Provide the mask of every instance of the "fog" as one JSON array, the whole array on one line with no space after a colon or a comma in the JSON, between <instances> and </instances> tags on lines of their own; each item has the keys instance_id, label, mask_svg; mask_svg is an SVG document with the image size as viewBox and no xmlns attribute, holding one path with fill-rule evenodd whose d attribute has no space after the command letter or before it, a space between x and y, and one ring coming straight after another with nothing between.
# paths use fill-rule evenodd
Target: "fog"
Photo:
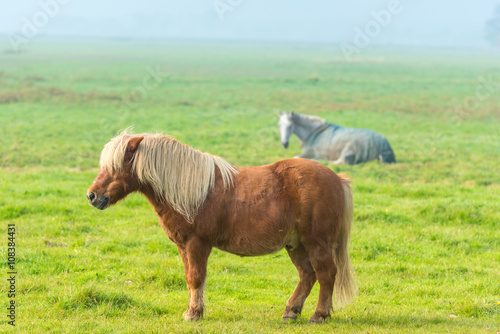
<instances>
[{"instance_id":1,"label":"fog","mask_svg":"<svg viewBox=\"0 0 500 334\"><path fill-rule=\"evenodd\" d=\"M4 40L25 35L54 36L157 38L176 39L247 41L266 41L338 43L352 43L363 39L359 34L368 34L370 45L393 46L418 46L487 48L490 44L485 37L485 23L495 17L495 8L500 4L500 0L453 1L419 0L351 1L319 0L314 2L275 0L271 2L262 0L245 1L239 0L179 0L175 1L163 0L138 1L128 0L113 1L81 0L0 0L0 33Z\"/></svg>"}]
</instances>

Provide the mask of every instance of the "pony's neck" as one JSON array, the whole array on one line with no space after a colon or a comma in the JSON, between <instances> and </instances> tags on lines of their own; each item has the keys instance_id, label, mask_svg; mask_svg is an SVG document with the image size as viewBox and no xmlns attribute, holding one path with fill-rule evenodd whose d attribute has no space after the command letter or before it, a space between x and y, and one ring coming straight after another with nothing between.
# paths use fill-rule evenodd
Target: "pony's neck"
<instances>
[{"instance_id":1,"label":"pony's neck","mask_svg":"<svg viewBox=\"0 0 500 334\"><path fill-rule=\"evenodd\" d=\"M308 119L301 117L296 120L294 120L294 132L299 139L303 143L311 134L313 132L324 123L320 120L314 119Z\"/></svg>"},{"instance_id":2,"label":"pony's neck","mask_svg":"<svg viewBox=\"0 0 500 334\"><path fill-rule=\"evenodd\" d=\"M161 218L165 215L172 215L176 212L172 208L167 202L163 201L159 201L152 187L148 185L141 185L138 192L143 194L149 202L159 217Z\"/></svg>"}]
</instances>

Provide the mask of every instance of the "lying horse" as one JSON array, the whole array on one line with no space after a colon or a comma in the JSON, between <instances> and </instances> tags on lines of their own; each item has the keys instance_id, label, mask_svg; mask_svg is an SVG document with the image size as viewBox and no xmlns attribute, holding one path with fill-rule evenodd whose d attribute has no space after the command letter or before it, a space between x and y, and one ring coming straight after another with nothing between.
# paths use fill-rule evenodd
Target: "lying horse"
<instances>
[{"instance_id":1,"label":"lying horse","mask_svg":"<svg viewBox=\"0 0 500 334\"><path fill-rule=\"evenodd\" d=\"M252 167L235 167L218 157L194 149L169 137L158 134L133 135L122 133L110 141L102 150L100 161L101 170L86 194L90 204L98 209L103 210L135 191L144 194L158 215L160 224L171 241L176 244L184 264L186 281L189 292L189 304L184 316L186 320L197 320L202 318L204 309L203 294L208 258L213 247L242 256L257 256L276 252L284 247L299 272L300 281L286 305L282 319L296 319L301 312L304 302L316 281L320 284L319 300L314 314L309 321L313 323L322 322L330 316L334 287L339 305L350 302L356 293L356 286L352 276L348 250L348 242L353 216L353 203L348 178L336 174L330 169L313 161L302 159L289 159L262 166Z\"/></svg>"},{"instance_id":2,"label":"lying horse","mask_svg":"<svg viewBox=\"0 0 500 334\"><path fill-rule=\"evenodd\" d=\"M279 124L280 129L282 146L286 149L289 143L289 139L292 133L296 134L302 144L302 154L298 157L316 160L326 160L333 161L334 165L343 163L351 165L378 159L382 162L387 164L396 162L394 153L388 141L381 135L373 131L365 129L345 128L335 124L330 123L326 123L324 119L318 117L301 114L279 112L280 119Z\"/></svg>"}]
</instances>

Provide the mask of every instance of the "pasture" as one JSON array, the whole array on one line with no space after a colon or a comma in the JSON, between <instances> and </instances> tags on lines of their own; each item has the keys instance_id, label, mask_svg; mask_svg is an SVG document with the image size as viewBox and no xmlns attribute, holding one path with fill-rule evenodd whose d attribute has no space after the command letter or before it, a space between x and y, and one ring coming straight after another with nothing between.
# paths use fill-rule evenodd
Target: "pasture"
<instances>
[{"instance_id":1,"label":"pasture","mask_svg":"<svg viewBox=\"0 0 500 334\"><path fill-rule=\"evenodd\" d=\"M2 249L6 249L8 223L17 225L17 330L21 333L248 333L262 332L309 333L335 332L340 333L495 333L500 331L500 67L497 54L433 50L364 50L355 63L346 63L337 47L163 42L138 42L123 40L78 41L41 39L31 41L26 51L19 54L0 53L0 209ZM188 298L182 263L175 245L167 239L146 199L136 194L103 213L89 206L84 194L98 172L99 155L104 144L119 131L133 125L135 132L164 132L191 146L219 156L237 166L261 165L300 154L298 139L293 138L287 151L280 146L277 110L287 110L316 115L343 126L373 129L388 138L399 164L383 166L376 161L361 165L327 165L334 170L352 176L355 207L350 256L360 290L354 303L333 312L332 319L323 325L307 325L307 319L313 314L318 294L318 283L307 300L300 320L282 324L281 317L286 301L298 282L298 275L285 250L264 257L240 258L214 249L209 259L205 298L205 319L192 323L182 320ZM8 305L6 280L0 286L3 313ZM1 331L13 330L2 313ZM2 278L7 275L7 263L1 261ZM482 89L482 80L490 81L489 90ZM470 106L456 109L457 101ZM473 99L479 86L482 95Z\"/></svg>"}]
</instances>

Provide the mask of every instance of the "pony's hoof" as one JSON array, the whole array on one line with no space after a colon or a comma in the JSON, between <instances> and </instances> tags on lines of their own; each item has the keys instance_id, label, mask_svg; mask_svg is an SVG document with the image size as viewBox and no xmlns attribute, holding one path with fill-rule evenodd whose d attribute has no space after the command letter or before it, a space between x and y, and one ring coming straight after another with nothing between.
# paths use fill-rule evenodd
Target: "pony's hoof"
<instances>
[{"instance_id":1,"label":"pony's hoof","mask_svg":"<svg viewBox=\"0 0 500 334\"><path fill-rule=\"evenodd\" d=\"M325 322L326 318L330 317L328 316L322 316L317 313L314 313L308 321L308 323L313 324L321 324Z\"/></svg>"},{"instance_id":2,"label":"pony's hoof","mask_svg":"<svg viewBox=\"0 0 500 334\"><path fill-rule=\"evenodd\" d=\"M202 312L198 312L192 309L188 308L184 313L184 319L187 321L197 321L203 318L203 314Z\"/></svg>"},{"instance_id":3,"label":"pony's hoof","mask_svg":"<svg viewBox=\"0 0 500 334\"><path fill-rule=\"evenodd\" d=\"M282 316L282 321L286 322L294 320L296 320L300 314L298 314L294 312L291 310L285 310L285 311Z\"/></svg>"}]
</instances>

